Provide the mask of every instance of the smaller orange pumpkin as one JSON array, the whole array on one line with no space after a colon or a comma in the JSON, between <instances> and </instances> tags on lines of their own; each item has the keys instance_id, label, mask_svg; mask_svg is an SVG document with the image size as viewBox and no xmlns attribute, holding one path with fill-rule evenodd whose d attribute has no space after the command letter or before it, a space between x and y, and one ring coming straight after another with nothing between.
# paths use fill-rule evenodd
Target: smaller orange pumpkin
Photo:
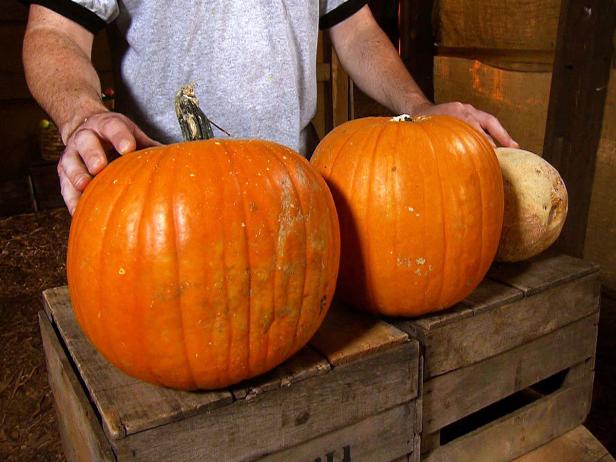
<instances>
[{"instance_id":1,"label":"smaller orange pumpkin","mask_svg":"<svg viewBox=\"0 0 616 462\"><path fill-rule=\"evenodd\" d=\"M340 220L342 253L338 286L341 297L357 308L387 315L414 316L448 307L465 298L481 281L493 260L498 246L503 218L503 185L499 165L492 147L484 136L462 121L447 116L419 117L400 116L392 118L362 118L340 125L320 142L311 161L325 178L332 191Z\"/></svg>"}]
</instances>

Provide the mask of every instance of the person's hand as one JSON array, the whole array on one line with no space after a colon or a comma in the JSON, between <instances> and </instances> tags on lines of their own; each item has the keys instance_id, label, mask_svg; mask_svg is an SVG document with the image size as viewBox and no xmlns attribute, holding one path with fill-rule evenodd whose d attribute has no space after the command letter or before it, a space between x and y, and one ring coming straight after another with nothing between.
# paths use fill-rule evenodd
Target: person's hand
<instances>
[{"instance_id":1,"label":"person's hand","mask_svg":"<svg viewBox=\"0 0 616 462\"><path fill-rule=\"evenodd\" d=\"M161 144L146 135L136 124L122 114L111 112L103 112L91 116L84 120L70 135L66 142L66 147L57 167L63 200L72 216L82 193L93 177L104 169L108 163L108 154L114 151L123 154L138 149Z\"/></svg>"},{"instance_id":2,"label":"person's hand","mask_svg":"<svg viewBox=\"0 0 616 462\"><path fill-rule=\"evenodd\" d=\"M517 142L514 141L496 117L490 114L475 108L471 105L458 102L451 102L435 105L428 103L416 108L413 115L449 115L460 119L468 123L480 132L486 136L494 146L496 141L502 146L515 148L519 147Z\"/></svg>"}]
</instances>

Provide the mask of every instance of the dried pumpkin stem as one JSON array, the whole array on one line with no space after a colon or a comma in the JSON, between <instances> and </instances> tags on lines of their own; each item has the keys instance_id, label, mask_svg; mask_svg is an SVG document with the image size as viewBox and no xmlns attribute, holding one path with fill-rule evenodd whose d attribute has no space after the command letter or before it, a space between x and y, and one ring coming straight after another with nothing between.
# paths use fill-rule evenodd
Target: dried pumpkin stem
<instances>
[{"instance_id":1,"label":"dried pumpkin stem","mask_svg":"<svg viewBox=\"0 0 616 462\"><path fill-rule=\"evenodd\" d=\"M179 124L185 141L206 140L214 137L212 127L210 121L200 108L198 99L195 94L193 84L188 84L181 87L175 97L175 109Z\"/></svg>"}]
</instances>

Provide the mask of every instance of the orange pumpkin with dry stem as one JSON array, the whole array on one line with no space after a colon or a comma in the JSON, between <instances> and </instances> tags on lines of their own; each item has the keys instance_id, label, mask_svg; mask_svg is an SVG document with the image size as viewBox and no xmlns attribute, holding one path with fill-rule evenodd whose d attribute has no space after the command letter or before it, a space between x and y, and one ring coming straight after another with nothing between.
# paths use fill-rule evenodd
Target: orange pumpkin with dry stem
<instances>
[{"instance_id":1,"label":"orange pumpkin with dry stem","mask_svg":"<svg viewBox=\"0 0 616 462\"><path fill-rule=\"evenodd\" d=\"M180 143L127 154L116 160L90 183L79 203L71 226L67 265L69 289L73 307L82 330L107 359L128 374L153 383L181 389L221 388L272 369L305 345L320 325L333 298L339 259L339 232L334 203L324 181L305 159L286 147L271 142L252 140L213 140Z\"/></svg>"},{"instance_id":2,"label":"orange pumpkin with dry stem","mask_svg":"<svg viewBox=\"0 0 616 462\"><path fill-rule=\"evenodd\" d=\"M341 297L356 307L385 315L414 316L448 307L465 298L482 280L494 258L498 246L503 219L503 184L498 162L492 147L484 137L462 121L447 116L417 117L400 116L392 118L364 118L342 124L321 141L311 161L325 178L332 191L340 219L342 254L338 286Z\"/></svg>"}]
</instances>

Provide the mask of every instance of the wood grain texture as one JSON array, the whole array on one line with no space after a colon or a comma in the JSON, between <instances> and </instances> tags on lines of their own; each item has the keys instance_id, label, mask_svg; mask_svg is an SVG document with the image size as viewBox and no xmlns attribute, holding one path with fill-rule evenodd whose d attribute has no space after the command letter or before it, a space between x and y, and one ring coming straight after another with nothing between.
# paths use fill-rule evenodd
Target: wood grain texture
<instances>
[{"instance_id":1,"label":"wood grain texture","mask_svg":"<svg viewBox=\"0 0 616 462\"><path fill-rule=\"evenodd\" d=\"M603 286L612 294L616 294L616 194L614 194L614 184L616 184L616 67L612 67L609 80L602 125L601 136L597 153L595 174L590 205L584 252L584 256L600 265Z\"/></svg>"},{"instance_id":2,"label":"wood grain texture","mask_svg":"<svg viewBox=\"0 0 616 462\"><path fill-rule=\"evenodd\" d=\"M287 387L296 382L325 373L331 369L331 365L324 357L308 347L305 347L293 356L293 358L285 362L275 369L263 375L231 387L231 391L235 399L251 399L265 392L282 387Z\"/></svg>"},{"instance_id":3,"label":"wood grain texture","mask_svg":"<svg viewBox=\"0 0 616 462\"><path fill-rule=\"evenodd\" d=\"M471 317L465 317L454 323L426 331L416 325L416 321L406 321L395 324L400 328L412 334L421 331L425 352L425 376L424 380L477 362L508 350L538 337L554 331L568 324L598 311L599 282L598 277L595 272L564 285L555 286L529 297L495 307Z\"/></svg>"},{"instance_id":4,"label":"wood grain texture","mask_svg":"<svg viewBox=\"0 0 616 462\"><path fill-rule=\"evenodd\" d=\"M527 454L515 459L513 462L611 462L615 460L594 436L590 433L586 427L581 425Z\"/></svg>"},{"instance_id":5,"label":"wood grain texture","mask_svg":"<svg viewBox=\"0 0 616 462\"><path fill-rule=\"evenodd\" d=\"M68 462L111 462L116 460L110 445L104 435L94 413L89 404L88 399L78 379L75 375L71 364L59 342L47 315L43 312L39 312L39 324L45 352L49 384L53 393L57 419L66 458Z\"/></svg>"},{"instance_id":6,"label":"wood grain texture","mask_svg":"<svg viewBox=\"0 0 616 462\"><path fill-rule=\"evenodd\" d=\"M506 263L494 262L488 274L490 278L520 290L527 296L537 293L551 287L568 282L599 271L599 266L589 261L562 254L548 251L529 260L516 263Z\"/></svg>"},{"instance_id":7,"label":"wood grain texture","mask_svg":"<svg viewBox=\"0 0 616 462\"><path fill-rule=\"evenodd\" d=\"M567 187L569 198L568 218L554 247L565 253L579 257L583 256L591 195L595 171L597 150L601 134L602 120L613 51L613 37L616 24L616 6L613 1L595 0L562 0L550 93L550 97L544 144L544 158L558 170Z\"/></svg>"},{"instance_id":8,"label":"wood grain texture","mask_svg":"<svg viewBox=\"0 0 616 462\"><path fill-rule=\"evenodd\" d=\"M586 416L590 405L592 386L592 376L586 378L574 385L559 390L527 405L518 410L448 443L426 455L424 462L507 462L532 450L544 443L580 425Z\"/></svg>"},{"instance_id":9,"label":"wood grain texture","mask_svg":"<svg viewBox=\"0 0 616 462\"><path fill-rule=\"evenodd\" d=\"M362 421L383 412L397 407L407 409L396 417L410 420L405 424L410 430L402 446L391 445L388 449L378 449L379 440L365 441L367 451L394 451L395 456L405 454L421 426L421 409L417 408L419 402L420 361L418 344L396 329L366 315L364 321L347 323L353 328L369 327L362 343L336 343L323 337L323 345L329 345L333 365L323 355L308 347L268 374L234 387L232 391L204 392L184 392L153 386L128 377L105 361L86 340L74 319L66 287L46 290L43 295L46 308L52 318L101 417L103 427L118 460L249 460L290 448ZM329 335L339 336L347 324L333 321L335 328L325 328ZM333 319L345 319L350 313L334 314ZM403 441L397 434L390 435L399 443ZM362 354L363 347L371 354Z\"/></svg>"},{"instance_id":10,"label":"wood grain texture","mask_svg":"<svg viewBox=\"0 0 616 462\"><path fill-rule=\"evenodd\" d=\"M402 456L407 462L407 454L411 454L415 449L413 435L415 430L412 425L414 418L413 414L415 410L412 403L405 403L349 426L279 452L259 458L259 462L304 462L325 461L358 462L391 461Z\"/></svg>"},{"instance_id":11,"label":"wood grain texture","mask_svg":"<svg viewBox=\"0 0 616 462\"><path fill-rule=\"evenodd\" d=\"M332 365L336 366L354 361L361 357L367 356L373 353L408 341L408 335L395 327L381 320L375 316L351 310L338 302L334 302L322 326L311 340L309 344L324 355Z\"/></svg>"},{"instance_id":12,"label":"wood grain texture","mask_svg":"<svg viewBox=\"0 0 616 462\"><path fill-rule=\"evenodd\" d=\"M424 384L424 412L423 431L431 433L491 404L571 366L584 361L594 355L597 335L598 313L597 313L508 351L480 362L431 379Z\"/></svg>"},{"instance_id":13,"label":"wood grain texture","mask_svg":"<svg viewBox=\"0 0 616 462\"><path fill-rule=\"evenodd\" d=\"M543 150L544 129L546 121L551 77L551 72L523 72L499 69L470 59L436 56L434 60L434 83L435 101L439 103L453 101L464 101L496 116L522 148L540 154Z\"/></svg>"},{"instance_id":14,"label":"wood grain texture","mask_svg":"<svg viewBox=\"0 0 616 462\"><path fill-rule=\"evenodd\" d=\"M473 317L480 313L491 309L498 306L513 302L524 297L521 291L507 286L489 279L484 279L479 285L464 301L449 309L444 311L421 317L413 321L413 325L427 332L432 329L439 328L445 325L457 322L463 319Z\"/></svg>"},{"instance_id":15,"label":"wood grain texture","mask_svg":"<svg viewBox=\"0 0 616 462\"><path fill-rule=\"evenodd\" d=\"M328 373L262 394L250 400L239 400L228 406L221 407L168 425L159 426L112 442L119 460L149 461L155 459L161 461L175 461L181 456L187 461L216 460L234 461L250 460L297 445L302 442L355 423L381 411L412 400L417 394L416 387L411 384L418 378L410 369L417 371L417 363L412 360L413 352L405 343L354 362L336 367Z\"/></svg>"},{"instance_id":16,"label":"wood grain texture","mask_svg":"<svg viewBox=\"0 0 616 462\"><path fill-rule=\"evenodd\" d=\"M547 50L553 52L555 48L560 7L560 0L544 0L505 2L497 0L439 0L436 12L439 45L450 47L527 50Z\"/></svg>"}]
</instances>

